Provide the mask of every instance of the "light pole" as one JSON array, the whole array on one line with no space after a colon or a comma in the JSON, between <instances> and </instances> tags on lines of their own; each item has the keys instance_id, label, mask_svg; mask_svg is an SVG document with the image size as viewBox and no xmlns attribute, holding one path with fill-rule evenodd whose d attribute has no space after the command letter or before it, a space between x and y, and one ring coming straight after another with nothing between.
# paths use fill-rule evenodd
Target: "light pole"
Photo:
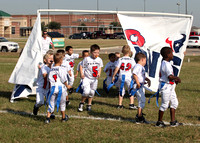
<instances>
[{"instance_id":1,"label":"light pole","mask_svg":"<svg viewBox=\"0 0 200 143\"><path fill-rule=\"evenodd\" d=\"M49 10L48 12L48 33L49 31ZM50 7L49 0L48 1L48 11Z\"/></svg>"},{"instance_id":2,"label":"light pole","mask_svg":"<svg viewBox=\"0 0 200 143\"><path fill-rule=\"evenodd\" d=\"M99 1L97 0L97 12L99 9ZM97 16L97 32L98 30L98 12L96 18Z\"/></svg>"},{"instance_id":3,"label":"light pole","mask_svg":"<svg viewBox=\"0 0 200 143\"><path fill-rule=\"evenodd\" d=\"M144 0L144 13L146 10L146 0Z\"/></svg>"},{"instance_id":4,"label":"light pole","mask_svg":"<svg viewBox=\"0 0 200 143\"><path fill-rule=\"evenodd\" d=\"M187 0L185 2L185 14L187 14Z\"/></svg>"},{"instance_id":5,"label":"light pole","mask_svg":"<svg viewBox=\"0 0 200 143\"><path fill-rule=\"evenodd\" d=\"M180 14L180 2L177 3L178 9L178 14Z\"/></svg>"}]
</instances>

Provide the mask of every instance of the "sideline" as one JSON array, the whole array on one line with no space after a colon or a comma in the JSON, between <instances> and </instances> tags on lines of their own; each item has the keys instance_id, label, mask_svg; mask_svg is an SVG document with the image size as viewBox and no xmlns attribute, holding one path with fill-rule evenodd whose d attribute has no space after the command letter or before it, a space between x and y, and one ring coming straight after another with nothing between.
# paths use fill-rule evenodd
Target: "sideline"
<instances>
[{"instance_id":1,"label":"sideline","mask_svg":"<svg viewBox=\"0 0 200 143\"><path fill-rule=\"evenodd\" d=\"M83 119L96 120L101 120L114 121L127 122L131 122L135 123L135 120L131 119L127 119L115 118L99 117L87 116L89 117L85 116L71 115L69 115L69 118ZM0 110L0 113L5 113L3 114L9 113L23 115L27 115L34 116L33 113L23 112L21 111L17 112L10 110L11 111L7 110ZM200 127L200 124L184 123L183 122L183 126L191 126ZM157 122L155 121L148 121L150 125L151 124L155 124ZM44 114L40 113L40 114L37 115L40 116L44 116L45 118L46 114ZM170 125L170 123L168 122L163 122L167 125ZM57 117L61 117L61 115L54 115Z\"/></svg>"}]
</instances>

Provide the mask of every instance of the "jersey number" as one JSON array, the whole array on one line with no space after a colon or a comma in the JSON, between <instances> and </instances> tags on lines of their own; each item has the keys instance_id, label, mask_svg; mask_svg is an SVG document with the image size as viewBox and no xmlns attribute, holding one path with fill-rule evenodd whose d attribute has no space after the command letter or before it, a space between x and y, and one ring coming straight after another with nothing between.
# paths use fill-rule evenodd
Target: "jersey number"
<instances>
[{"instance_id":1,"label":"jersey number","mask_svg":"<svg viewBox=\"0 0 200 143\"><path fill-rule=\"evenodd\" d=\"M97 77L98 73L97 68L97 66L93 66L92 68L93 72L93 77Z\"/></svg>"},{"instance_id":2,"label":"jersey number","mask_svg":"<svg viewBox=\"0 0 200 143\"><path fill-rule=\"evenodd\" d=\"M54 75L53 76L53 77L56 83L57 79L57 74L56 74Z\"/></svg>"},{"instance_id":3,"label":"jersey number","mask_svg":"<svg viewBox=\"0 0 200 143\"><path fill-rule=\"evenodd\" d=\"M131 64L129 63L126 64L126 68L124 63L123 62L120 67L121 71L122 70L126 69L124 70L127 71L131 69Z\"/></svg>"},{"instance_id":4,"label":"jersey number","mask_svg":"<svg viewBox=\"0 0 200 143\"><path fill-rule=\"evenodd\" d=\"M72 61L70 63L69 61L69 65L72 67L70 68L74 67L74 63Z\"/></svg>"},{"instance_id":5,"label":"jersey number","mask_svg":"<svg viewBox=\"0 0 200 143\"><path fill-rule=\"evenodd\" d=\"M115 69L114 70L110 69L109 70L109 76L113 76L112 75Z\"/></svg>"}]
</instances>

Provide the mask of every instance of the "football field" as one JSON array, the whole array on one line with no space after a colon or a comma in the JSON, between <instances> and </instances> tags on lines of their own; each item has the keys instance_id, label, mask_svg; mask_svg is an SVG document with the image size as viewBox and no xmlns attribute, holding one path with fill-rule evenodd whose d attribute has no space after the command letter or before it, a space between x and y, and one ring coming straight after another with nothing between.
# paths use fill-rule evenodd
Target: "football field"
<instances>
[{"instance_id":1,"label":"football field","mask_svg":"<svg viewBox=\"0 0 200 143\"><path fill-rule=\"evenodd\" d=\"M154 93L146 92L146 103L144 111L146 120L150 122L150 124L136 124L134 118L137 113L137 110L129 110L129 99L127 94L123 101L124 109L118 109L116 108L118 101L118 93L115 87L107 95L103 90L103 81L106 75L103 72L99 80L98 91L101 96L97 95L94 98L91 112L84 111L82 112L77 112L77 110L81 97L80 93L74 93L69 96L71 103L66 109L66 113L71 118L66 122L61 124L60 112L55 112L56 116L56 120L51 120L50 124L44 124L46 107L45 106L41 107L38 116L34 116L32 113L35 102L35 94L26 99L19 99L14 103L10 103L9 99L13 89L14 85L9 83L8 80L13 70L18 59L19 53L0 53L0 102L0 142L70 142L147 142L200 142L200 82L200 73L199 75L200 67L199 65L200 61L200 56L187 56L185 57L180 76L182 83L177 85L176 90L179 102L179 106L176 112L176 119L180 122L184 123L184 126L180 126L175 128L170 127L162 128L158 128L154 126L156 121L157 121L159 108L156 105L156 99L152 98L151 103L148 105L148 99ZM170 113L168 109L164 115L164 121L169 122L170 120ZM99 56L103 59L104 66L109 61L106 53ZM80 79L79 76L75 81L74 88L78 87ZM78 64L81 59L75 61L76 65ZM109 46L116 46L115 43ZM136 99L134 104L138 104ZM159 100L160 105L161 100Z\"/></svg>"}]
</instances>

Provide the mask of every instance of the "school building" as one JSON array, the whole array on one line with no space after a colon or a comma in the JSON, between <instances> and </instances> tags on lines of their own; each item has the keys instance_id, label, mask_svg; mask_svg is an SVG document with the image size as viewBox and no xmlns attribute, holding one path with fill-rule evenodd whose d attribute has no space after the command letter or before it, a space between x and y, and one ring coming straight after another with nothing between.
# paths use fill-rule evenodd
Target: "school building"
<instances>
[{"instance_id":1,"label":"school building","mask_svg":"<svg viewBox=\"0 0 200 143\"><path fill-rule=\"evenodd\" d=\"M119 21L116 14L76 14L70 13L68 14L53 14L55 15L49 14L50 15L45 14L41 14L41 24L43 21L45 25L53 21L57 22L61 24L61 29L59 30L54 30L66 36L68 36L74 33L78 33L82 32L82 28L84 27L84 31L93 32L93 31L97 31L97 29L101 29L106 31L108 33L112 33L114 32L111 23L114 22L119 22ZM37 15L11 15L3 11L0 11L0 36L3 37L10 37L10 38L14 37L29 36L31 32L33 26L37 17ZM120 27L118 27L118 31L122 31ZM80 26L83 25L85 26Z\"/></svg>"}]
</instances>

